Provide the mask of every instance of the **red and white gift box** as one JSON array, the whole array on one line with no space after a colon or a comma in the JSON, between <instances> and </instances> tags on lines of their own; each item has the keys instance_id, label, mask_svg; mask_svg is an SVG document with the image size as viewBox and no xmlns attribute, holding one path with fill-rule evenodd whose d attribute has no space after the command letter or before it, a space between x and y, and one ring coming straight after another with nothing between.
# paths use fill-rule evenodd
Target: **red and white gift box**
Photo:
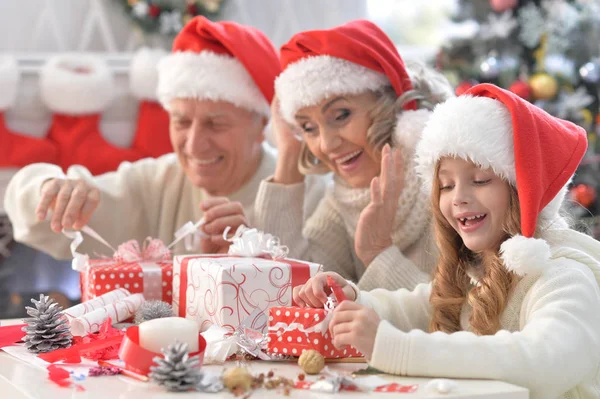
<instances>
[{"instance_id":1,"label":"red and white gift box","mask_svg":"<svg viewBox=\"0 0 600 399\"><path fill-rule=\"evenodd\" d=\"M175 256L173 271L173 307L176 315L197 321L201 331L205 331L213 324L233 332L245 320L247 328L266 333L268 309L275 306L292 306L292 287L304 284L307 280L321 270L322 265L290 259L275 259L221 255ZM250 315L255 315L254 320L247 320Z\"/></svg>"},{"instance_id":2,"label":"red and white gift box","mask_svg":"<svg viewBox=\"0 0 600 399\"><path fill-rule=\"evenodd\" d=\"M329 320L325 309L293 307L274 307L269 310L269 323L267 342L267 353L300 356L303 351L312 349L318 351L326 358L362 357L362 354L352 347L343 348L339 350L334 347L328 328Z\"/></svg>"},{"instance_id":3,"label":"red and white gift box","mask_svg":"<svg viewBox=\"0 0 600 399\"><path fill-rule=\"evenodd\" d=\"M141 246L136 240L127 241L116 249L112 258L91 259L86 255L77 253L75 249L83 239L81 233L70 234L70 237L75 237L72 247L73 257L73 268L81 273L80 280L82 295L82 303L116 289L125 288L132 294L140 293L144 295L145 300L161 300L171 304L172 294L172 280L173 264L170 252L161 240L147 238ZM91 229L87 228L86 232L102 242L109 246L101 237Z\"/></svg>"},{"instance_id":4,"label":"red and white gift box","mask_svg":"<svg viewBox=\"0 0 600 399\"><path fill-rule=\"evenodd\" d=\"M154 262L120 262L112 260L92 259L87 262L87 266L80 276L80 280L82 295L82 303L118 288L126 288L131 294L142 293L146 300L161 300L168 303L172 302L172 280L173 262L169 260Z\"/></svg>"}]
</instances>

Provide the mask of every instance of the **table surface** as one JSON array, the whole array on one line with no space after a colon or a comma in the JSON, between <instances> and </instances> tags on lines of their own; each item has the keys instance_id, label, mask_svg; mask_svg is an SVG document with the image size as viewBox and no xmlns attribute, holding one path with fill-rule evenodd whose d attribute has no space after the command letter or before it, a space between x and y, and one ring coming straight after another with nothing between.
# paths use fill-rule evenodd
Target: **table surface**
<instances>
[{"instance_id":1,"label":"table surface","mask_svg":"<svg viewBox=\"0 0 600 399\"><path fill-rule=\"evenodd\" d=\"M232 394L225 392L217 394L200 394L196 392L182 393L168 393L154 384L142 382L121 375L106 377L89 377L78 383L86 389L82 392L71 388L61 388L48 380L46 371L14 357L0 350L0 391L3 398L19 399L24 398L64 399L69 398L113 398L126 399L155 398L179 398L193 395L208 396L212 398L233 398ZM304 390L292 390L290 397L296 397L322 399L341 395L356 397L374 396L384 398L399 397L414 398L431 398L438 397L458 399L528 399L529 395L526 389L503 382L484 380L454 380L459 385L453 393L442 395L426 391L426 384L431 379L382 375L387 380L404 385L419 384L416 393L404 394L370 393L372 394L344 392L333 395ZM274 371L275 375L295 379L300 371L296 364L292 363L255 361L250 363L251 371L255 373ZM366 364L348 363L332 363L327 366L330 370L344 374L366 368ZM283 393L276 390L259 390L250 397L271 398L282 399ZM19 324L21 320L3 320L0 325ZM203 367L221 370L224 366L210 365Z\"/></svg>"}]
</instances>

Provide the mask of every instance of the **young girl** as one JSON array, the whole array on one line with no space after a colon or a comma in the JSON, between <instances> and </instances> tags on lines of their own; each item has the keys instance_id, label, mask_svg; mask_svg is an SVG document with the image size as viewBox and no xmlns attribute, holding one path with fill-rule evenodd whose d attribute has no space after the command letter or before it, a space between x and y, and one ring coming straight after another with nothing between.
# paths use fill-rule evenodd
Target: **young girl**
<instances>
[{"instance_id":1,"label":"young girl","mask_svg":"<svg viewBox=\"0 0 600 399\"><path fill-rule=\"evenodd\" d=\"M322 263L327 271L335 271L354 281L363 289L386 288L414 288L419 282L429 282L435 263L435 246L431 231L431 211L414 168L414 148L434 105L453 95L448 83L440 74L416 64L405 64L390 39L375 25L368 21L358 20L327 30L301 32L293 36L281 49L282 72L275 84L277 100L272 108L274 130L279 152L274 176L261 183L255 205L256 227L278 236L290 249L290 256ZM334 177L332 186L313 214L306 220L303 205L305 175L331 173ZM393 220L383 232L376 217L385 200L387 216ZM300 140L294 137L292 125L298 129ZM376 194L372 198L370 185Z\"/></svg>"},{"instance_id":2,"label":"young girl","mask_svg":"<svg viewBox=\"0 0 600 399\"><path fill-rule=\"evenodd\" d=\"M587 147L585 131L571 123L555 118L511 93L489 84L482 84L436 108L417 148L418 171L431 191L437 241L440 255L432 284L420 284L415 290L360 292L338 275L333 275L354 302L346 301L336 308L330 327L336 346L353 345L366 356L373 367L394 374L436 377L498 379L528 388L533 399L600 398L600 242L569 228L558 212L568 185ZM293 293L296 299L306 303L324 302L325 273L316 276Z\"/></svg>"}]
</instances>

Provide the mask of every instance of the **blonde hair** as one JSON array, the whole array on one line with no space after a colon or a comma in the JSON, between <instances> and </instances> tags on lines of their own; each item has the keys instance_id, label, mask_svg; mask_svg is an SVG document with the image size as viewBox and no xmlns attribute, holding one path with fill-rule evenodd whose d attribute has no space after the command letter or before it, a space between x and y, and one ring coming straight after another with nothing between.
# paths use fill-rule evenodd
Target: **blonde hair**
<instances>
[{"instance_id":1,"label":"blonde hair","mask_svg":"<svg viewBox=\"0 0 600 399\"><path fill-rule=\"evenodd\" d=\"M505 268L497 250L479 254L473 253L466 247L458 234L442 214L439 206L440 198L439 182L437 178L433 179L432 203L436 240L439 250L438 264L434 272L430 302L433 308L433 314L429 327L430 332L440 331L450 333L461 331L460 316L465 301L473 308L469 321L473 332L478 335L493 335L500 329L500 317L505 308L509 295L517 280L516 275ZM504 227L505 235L502 241L520 233L520 212L517 191L511 184L510 191L509 208L505 216ZM467 269L477 263L482 272L482 276L475 287L469 290L470 279L467 273ZM436 177L439 170L439 161L435 168Z\"/></svg>"},{"instance_id":2,"label":"blonde hair","mask_svg":"<svg viewBox=\"0 0 600 399\"><path fill-rule=\"evenodd\" d=\"M398 117L408 103L412 101L416 101L418 109L427 109L432 110L436 104L443 102L454 95L451 86L444 76L419 62L407 61L406 66L413 89L404 93L398 98L392 86L387 86L375 92L376 100L369 113L372 123L367 132L367 139L369 143L376 151L380 151L386 143L391 144ZM310 151L305 142L303 142L298 165L300 172L304 174L321 174L330 172L329 168L321 163Z\"/></svg>"}]
</instances>

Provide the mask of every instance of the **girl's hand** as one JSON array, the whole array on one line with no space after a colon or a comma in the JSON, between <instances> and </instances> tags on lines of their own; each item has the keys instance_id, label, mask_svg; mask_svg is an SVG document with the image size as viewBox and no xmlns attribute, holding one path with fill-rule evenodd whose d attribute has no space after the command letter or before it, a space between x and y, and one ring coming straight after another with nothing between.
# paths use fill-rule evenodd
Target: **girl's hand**
<instances>
[{"instance_id":1,"label":"girl's hand","mask_svg":"<svg viewBox=\"0 0 600 399\"><path fill-rule=\"evenodd\" d=\"M293 292L293 301L299 306L304 307L323 308L331 291L327 283L327 276L330 276L342 289L347 298L353 301L356 297L356 293L352 287L343 277L336 273L332 272L322 272L309 279L304 285L294 287Z\"/></svg>"},{"instance_id":2,"label":"girl's hand","mask_svg":"<svg viewBox=\"0 0 600 399\"><path fill-rule=\"evenodd\" d=\"M362 353L367 359L371 359L373 352L375 340L379 324L381 320L376 312L372 309L350 301L343 301L334 311L332 319L330 323L329 329L333 339L333 344L338 350L348 345L353 347Z\"/></svg>"}]
</instances>

